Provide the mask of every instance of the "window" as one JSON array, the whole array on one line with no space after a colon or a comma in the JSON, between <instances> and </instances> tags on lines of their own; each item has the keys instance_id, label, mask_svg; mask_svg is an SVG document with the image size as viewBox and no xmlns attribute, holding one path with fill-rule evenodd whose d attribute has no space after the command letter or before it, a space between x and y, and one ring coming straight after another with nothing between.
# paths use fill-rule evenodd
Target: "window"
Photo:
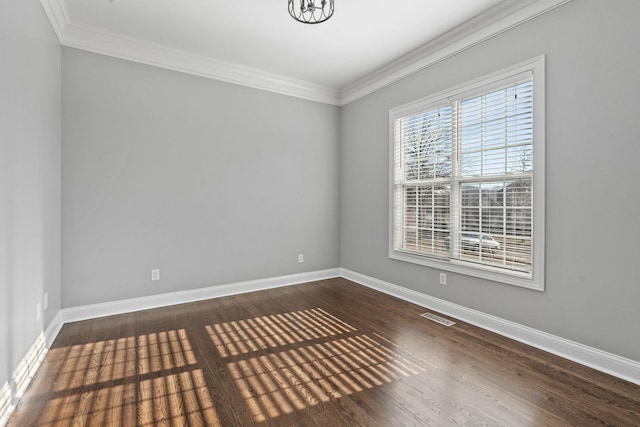
<instances>
[{"instance_id":1,"label":"window","mask_svg":"<svg viewBox=\"0 0 640 427\"><path fill-rule=\"evenodd\" d=\"M433 267L540 290L544 290L544 57L540 57L390 111L390 128L391 136L390 257Z\"/></svg>"}]
</instances>

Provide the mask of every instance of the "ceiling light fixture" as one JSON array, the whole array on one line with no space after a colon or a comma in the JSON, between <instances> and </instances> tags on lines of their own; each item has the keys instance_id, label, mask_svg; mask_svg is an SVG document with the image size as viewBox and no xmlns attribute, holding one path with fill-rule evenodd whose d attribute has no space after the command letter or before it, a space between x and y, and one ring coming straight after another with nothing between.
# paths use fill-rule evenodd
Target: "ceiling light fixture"
<instances>
[{"instance_id":1,"label":"ceiling light fixture","mask_svg":"<svg viewBox=\"0 0 640 427\"><path fill-rule=\"evenodd\" d=\"M297 21L308 24L315 24L323 22L329 19L333 15L334 9L334 0L288 0L289 14Z\"/></svg>"}]
</instances>

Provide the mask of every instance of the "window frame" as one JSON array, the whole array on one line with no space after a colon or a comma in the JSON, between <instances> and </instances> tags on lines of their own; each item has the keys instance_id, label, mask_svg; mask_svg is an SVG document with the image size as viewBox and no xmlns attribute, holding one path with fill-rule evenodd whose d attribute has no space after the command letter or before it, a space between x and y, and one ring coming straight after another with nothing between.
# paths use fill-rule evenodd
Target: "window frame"
<instances>
[{"instance_id":1,"label":"window frame","mask_svg":"<svg viewBox=\"0 0 640 427\"><path fill-rule=\"evenodd\" d=\"M391 109L389 115L389 228L388 232L389 258L415 264L540 291L545 290L545 56L542 55L445 90ZM395 173L395 121L404 117L437 108L445 104L496 89L507 82L514 82L526 75L533 77L533 130L532 231L532 269L530 274L507 270L497 267L476 264L457 259L445 259L405 252L394 249Z\"/></svg>"}]
</instances>

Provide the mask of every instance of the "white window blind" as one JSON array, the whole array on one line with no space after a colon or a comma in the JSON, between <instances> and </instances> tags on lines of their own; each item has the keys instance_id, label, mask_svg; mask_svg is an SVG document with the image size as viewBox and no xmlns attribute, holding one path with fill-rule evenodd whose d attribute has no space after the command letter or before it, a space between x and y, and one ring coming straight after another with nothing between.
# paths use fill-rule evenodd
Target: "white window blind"
<instances>
[{"instance_id":1,"label":"white window blind","mask_svg":"<svg viewBox=\"0 0 640 427\"><path fill-rule=\"evenodd\" d=\"M452 94L426 100L392 112L392 141L393 147L391 253L410 256L409 260L419 258L435 260L441 266L446 264L489 273L493 279L498 274L531 281L534 277L536 256L534 249L535 240L534 222L534 174L544 173L534 168L534 155L536 147L534 113L535 73L517 71L508 76L495 77L483 85L476 83L470 88L462 87ZM535 284L526 286L541 288Z\"/></svg>"}]
</instances>

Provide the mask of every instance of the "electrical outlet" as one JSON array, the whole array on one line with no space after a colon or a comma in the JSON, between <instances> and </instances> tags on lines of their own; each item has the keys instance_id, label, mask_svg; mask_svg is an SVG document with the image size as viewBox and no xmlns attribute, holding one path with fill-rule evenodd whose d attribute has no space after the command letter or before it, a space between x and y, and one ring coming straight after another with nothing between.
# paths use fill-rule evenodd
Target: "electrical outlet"
<instances>
[{"instance_id":1,"label":"electrical outlet","mask_svg":"<svg viewBox=\"0 0 640 427\"><path fill-rule=\"evenodd\" d=\"M49 301L48 292L45 292L43 298L43 309L46 310L47 310L49 305Z\"/></svg>"},{"instance_id":2,"label":"electrical outlet","mask_svg":"<svg viewBox=\"0 0 640 427\"><path fill-rule=\"evenodd\" d=\"M41 307L40 303L37 303L36 306L36 321L39 320L40 320L41 314Z\"/></svg>"},{"instance_id":3,"label":"electrical outlet","mask_svg":"<svg viewBox=\"0 0 640 427\"><path fill-rule=\"evenodd\" d=\"M440 284L443 285L447 285L447 280L446 273L440 273Z\"/></svg>"},{"instance_id":4,"label":"electrical outlet","mask_svg":"<svg viewBox=\"0 0 640 427\"><path fill-rule=\"evenodd\" d=\"M304 256L303 254L299 254L298 257L298 261L299 263L303 263L304 261Z\"/></svg>"},{"instance_id":5,"label":"electrical outlet","mask_svg":"<svg viewBox=\"0 0 640 427\"><path fill-rule=\"evenodd\" d=\"M155 269L151 270L151 280L154 281L159 281L160 279L160 270L158 269Z\"/></svg>"}]
</instances>

